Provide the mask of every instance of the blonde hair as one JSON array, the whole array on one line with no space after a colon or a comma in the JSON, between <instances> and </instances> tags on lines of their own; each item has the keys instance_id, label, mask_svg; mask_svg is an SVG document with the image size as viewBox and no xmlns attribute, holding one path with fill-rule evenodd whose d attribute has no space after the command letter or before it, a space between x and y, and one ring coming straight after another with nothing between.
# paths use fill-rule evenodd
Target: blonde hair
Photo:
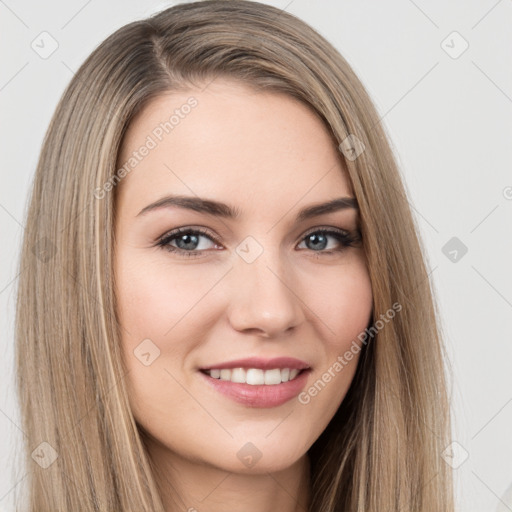
<instances>
[{"instance_id":1,"label":"blonde hair","mask_svg":"<svg viewBox=\"0 0 512 512\"><path fill-rule=\"evenodd\" d=\"M337 146L351 134L365 145L359 157L344 159L360 212L361 233L373 291L373 323L397 302L402 310L362 348L355 378L338 412L309 451L311 466L311 512L453 511L451 474L440 454L449 443L450 423L442 341L423 249L390 144L367 92L345 59L322 36L296 17L271 6L249 1L209 0L177 5L143 20L126 25L107 38L83 63L61 98L44 139L32 189L21 256L16 321L17 382L23 429L26 435L29 511L80 510L129 510L159 512L164 510L143 440L130 410L120 347L121 327L117 321L113 277L113 232L115 220L115 191L96 197L94 193L116 174L117 157L128 125L153 97L211 81L218 76L238 80L256 89L283 92L305 103L322 118ZM38 446L48 462L58 457L44 469L31 454Z\"/></svg>"}]
</instances>

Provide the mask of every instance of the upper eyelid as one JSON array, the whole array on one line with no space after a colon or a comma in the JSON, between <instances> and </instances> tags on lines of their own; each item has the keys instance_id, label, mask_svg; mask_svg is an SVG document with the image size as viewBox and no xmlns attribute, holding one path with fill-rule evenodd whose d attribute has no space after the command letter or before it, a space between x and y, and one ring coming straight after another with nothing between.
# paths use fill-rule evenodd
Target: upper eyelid
<instances>
[{"instance_id":1,"label":"upper eyelid","mask_svg":"<svg viewBox=\"0 0 512 512\"><path fill-rule=\"evenodd\" d=\"M218 243L218 237L211 232L208 228L195 226L184 226L186 227L181 227L168 231L158 238L158 241L162 241L171 238L173 238L185 233L197 233L203 236L211 238L214 242Z\"/></svg>"},{"instance_id":2,"label":"upper eyelid","mask_svg":"<svg viewBox=\"0 0 512 512\"><path fill-rule=\"evenodd\" d=\"M304 237L308 235L309 234L314 233L319 231L330 232L341 233L345 233L349 235L352 233L351 230L337 227L321 226L319 227L314 227L307 230L303 233L302 237Z\"/></svg>"}]
</instances>

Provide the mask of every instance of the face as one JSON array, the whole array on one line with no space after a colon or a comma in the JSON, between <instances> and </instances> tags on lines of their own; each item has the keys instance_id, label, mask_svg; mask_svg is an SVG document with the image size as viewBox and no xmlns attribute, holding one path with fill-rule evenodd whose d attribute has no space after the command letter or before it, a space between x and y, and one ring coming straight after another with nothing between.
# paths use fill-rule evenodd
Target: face
<instances>
[{"instance_id":1,"label":"face","mask_svg":"<svg viewBox=\"0 0 512 512\"><path fill-rule=\"evenodd\" d=\"M205 89L169 94L153 100L128 128L117 167L132 162L132 168L117 186L115 262L116 295L132 412L160 455L237 472L269 472L289 467L304 456L335 414L352 381L358 359L353 343L371 320L372 290L358 233L358 212L344 201L331 203L331 208L311 208L337 199L354 197L340 156L321 120L305 106L290 97L276 93L259 93L234 82L216 80ZM353 358L340 360L347 351L352 351ZM175 112L171 127L164 125Z\"/></svg>"}]
</instances>

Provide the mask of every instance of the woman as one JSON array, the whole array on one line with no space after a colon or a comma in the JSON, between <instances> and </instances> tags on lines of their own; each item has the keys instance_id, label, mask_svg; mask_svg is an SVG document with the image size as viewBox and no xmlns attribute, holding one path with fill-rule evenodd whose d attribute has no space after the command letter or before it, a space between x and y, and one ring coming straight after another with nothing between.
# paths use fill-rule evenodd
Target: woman
<instances>
[{"instance_id":1,"label":"woman","mask_svg":"<svg viewBox=\"0 0 512 512\"><path fill-rule=\"evenodd\" d=\"M27 434L30 510L141 510L174 512L178 510L453 511L451 476L441 454L449 444L449 412L443 366L443 350L422 249L389 143L364 87L338 52L309 26L287 13L257 2L214 0L179 5L119 29L96 49L77 72L56 109L43 146L32 193L23 248L17 312L18 385L24 429Z\"/></svg>"}]
</instances>

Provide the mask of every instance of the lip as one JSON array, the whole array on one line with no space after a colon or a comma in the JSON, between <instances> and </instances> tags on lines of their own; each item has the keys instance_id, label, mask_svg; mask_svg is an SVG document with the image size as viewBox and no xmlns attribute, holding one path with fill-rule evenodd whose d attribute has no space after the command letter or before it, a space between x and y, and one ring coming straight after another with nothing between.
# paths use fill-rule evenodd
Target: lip
<instances>
[{"instance_id":1,"label":"lip","mask_svg":"<svg viewBox=\"0 0 512 512\"><path fill-rule=\"evenodd\" d=\"M281 405L296 397L302 391L305 386L312 369L308 368L300 372L294 380L274 385L253 385L242 383L235 383L214 378L201 371L198 372L201 377L205 379L207 384L220 393L245 406L257 408L267 408L276 407ZM276 366L271 367L276 369Z\"/></svg>"},{"instance_id":2,"label":"lip","mask_svg":"<svg viewBox=\"0 0 512 512\"><path fill-rule=\"evenodd\" d=\"M275 369L277 368L282 369L284 368L297 369L301 370L310 368L309 364L301 360L290 357L280 357L268 359L257 357L253 357L249 358L241 359L227 362L217 363L210 366L199 368L201 370L221 369L244 368L253 368L265 370Z\"/></svg>"}]
</instances>

